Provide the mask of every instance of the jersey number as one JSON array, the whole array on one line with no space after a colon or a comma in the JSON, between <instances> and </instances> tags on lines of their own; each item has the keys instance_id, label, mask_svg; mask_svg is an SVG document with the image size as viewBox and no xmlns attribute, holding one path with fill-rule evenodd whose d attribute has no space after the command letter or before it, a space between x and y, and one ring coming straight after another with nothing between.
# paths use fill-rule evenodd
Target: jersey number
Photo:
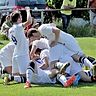
<instances>
[{"instance_id":1,"label":"jersey number","mask_svg":"<svg viewBox=\"0 0 96 96\"><path fill-rule=\"evenodd\" d=\"M14 38L13 34L11 38L15 45L17 45L17 41L15 37Z\"/></svg>"}]
</instances>

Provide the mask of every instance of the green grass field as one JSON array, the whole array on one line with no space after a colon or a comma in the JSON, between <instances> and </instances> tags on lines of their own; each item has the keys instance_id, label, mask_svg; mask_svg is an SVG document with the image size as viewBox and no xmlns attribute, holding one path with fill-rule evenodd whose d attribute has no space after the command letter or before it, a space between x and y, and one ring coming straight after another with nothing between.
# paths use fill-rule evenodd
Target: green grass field
<instances>
[{"instance_id":1,"label":"green grass field","mask_svg":"<svg viewBox=\"0 0 96 96\"><path fill-rule=\"evenodd\" d=\"M10 85L6 85L6 86L2 84L3 80L0 79L0 96L96 96L96 83L81 83L77 86L79 87L75 87L73 86L69 88L63 88L61 85L57 84L53 85L49 84L39 85L32 85L32 88L28 89L24 89L24 84L18 84L14 82L11 82ZM85 54L92 56L96 58L96 38L78 38L76 39L80 42L79 43ZM4 42L4 44L8 43L8 41L0 41L0 42ZM0 49L1 48L5 45L0 45Z\"/></svg>"}]
</instances>

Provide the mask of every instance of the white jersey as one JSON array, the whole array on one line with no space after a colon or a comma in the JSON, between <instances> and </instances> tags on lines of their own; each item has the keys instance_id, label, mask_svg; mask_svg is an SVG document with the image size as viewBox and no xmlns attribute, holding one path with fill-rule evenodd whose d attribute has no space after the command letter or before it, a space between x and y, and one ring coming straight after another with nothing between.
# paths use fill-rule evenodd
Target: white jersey
<instances>
[{"instance_id":1,"label":"white jersey","mask_svg":"<svg viewBox=\"0 0 96 96\"><path fill-rule=\"evenodd\" d=\"M49 51L50 49L48 40L44 38L39 39L41 40L37 40L33 41L32 46L33 49L33 46L37 46L35 47L41 49L40 57L41 58L35 61L38 63L36 63L38 67L42 64L44 64L45 60L44 59L46 56L49 60Z\"/></svg>"},{"instance_id":2,"label":"white jersey","mask_svg":"<svg viewBox=\"0 0 96 96\"><path fill-rule=\"evenodd\" d=\"M29 54L29 45L26 37L25 36L24 31L24 27L23 29L22 23L20 24L14 24L13 27L10 28L9 31L10 36L9 36L12 41L14 42L15 46L14 52L14 56L19 56L27 54Z\"/></svg>"},{"instance_id":3,"label":"white jersey","mask_svg":"<svg viewBox=\"0 0 96 96\"><path fill-rule=\"evenodd\" d=\"M35 84L39 83L40 84L51 83L55 84L56 82L56 78L51 79L49 76L50 72L51 74L50 70L43 70L39 68L38 69L38 73L37 74L32 72L32 76L31 74L32 78L30 78L31 80L30 79L31 83L37 83Z\"/></svg>"},{"instance_id":4,"label":"white jersey","mask_svg":"<svg viewBox=\"0 0 96 96\"><path fill-rule=\"evenodd\" d=\"M64 63L69 62L70 64L70 66L66 69L66 73L70 74L71 75L76 74L81 71L82 71L82 69L81 65L73 60L71 56L72 56L73 52L67 49L64 45L60 44L57 44L57 45L51 48L50 49L50 63L52 61L59 60L59 62ZM61 51L58 51L59 50Z\"/></svg>"},{"instance_id":5,"label":"white jersey","mask_svg":"<svg viewBox=\"0 0 96 96\"><path fill-rule=\"evenodd\" d=\"M39 67L43 64L45 64L45 59L47 56L49 62L50 53L48 49L43 49L45 50L42 50L40 54L40 58L36 60L37 67ZM50 69L50 65L49 66L46 70L49 70ZM49 63L50 64L50 61Z\"/></svg>"},{"instance_id":6,"label":"white jersey","mask_svg":"<svg viewBox=\"0 0 96 96\"><path fill-rule=\"evenodd\" d=\"M0 51L0 61L3 67L12 66L12 58L15 46L13 42L9 42L8 44L3 47Z\"/></svg>"},{"instance_id":7,"label":"white jersey","mask_svg":"<svg viewBox=\"0 0 96 96\"><path fill-rule=\"evenodd\" d=\"M70 50L74 52L75 54L80 53L82 53L81 49L76 40L72 35L64 32L60 30L60 37L59 35L58 43L60 43L64 45ZM55 28L55 26L49 26L49 24L47 25L48 24L43 24L37 29L40 31L41 35L46 37L49 41L49 44L51 44L51 42L55 40L55 35L52 31L52 28Z\"/></svg>"}]
</instances>

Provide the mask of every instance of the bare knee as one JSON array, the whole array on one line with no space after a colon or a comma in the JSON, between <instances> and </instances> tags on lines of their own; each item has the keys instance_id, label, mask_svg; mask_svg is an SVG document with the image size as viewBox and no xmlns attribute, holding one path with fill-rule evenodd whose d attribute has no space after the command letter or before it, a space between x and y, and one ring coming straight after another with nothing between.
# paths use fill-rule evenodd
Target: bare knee
<instances>
[{"instance_id":1,"label":"bare knee","mask_svg":"<svg viewBox=\"0 0 96 96\"><path fill-rule=\"evenodd\" d=\"M12 74L12 66L7 66L9 67L5 67L4 70L10 74Z\"/></svg>"}]
</instances>

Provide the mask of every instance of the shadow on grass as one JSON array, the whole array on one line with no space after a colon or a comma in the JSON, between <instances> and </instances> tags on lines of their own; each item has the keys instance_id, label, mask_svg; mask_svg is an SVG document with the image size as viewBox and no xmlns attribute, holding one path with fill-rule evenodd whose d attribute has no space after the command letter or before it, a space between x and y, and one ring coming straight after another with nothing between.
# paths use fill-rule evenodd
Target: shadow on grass
<instances>
[{"instance_id":1,"label":"shadow on grass","mask_svg":"<svg viewBox=\"0 0 96 96\"><path fill-rule=\"evenodd\" d=\"M62 88L63 86L60 84L32 84L33 87L58 87Z\"/></svg>"},{"instance_id":2,"label":"shadow on grass","mask_svg":"<svg viewBox=\"0 0 96 96\"><path fill-rule=\"evenodd\" d=\"M35 88L39 87L37 88L42 87L52 87L63 88L63 86L59 83L55 84L32 84L31 83L32 87L37 87ZM96 87L96 81L95 83L91 83L81 82L77 85L79 86L72 86L72 88L76 88L85 87ZM14 82L9 82L8 86L20 85L18 84L22 85L21 84L25 85L25 83L19 83L12 81ZM3 80L0 80L0 85L3 84ZM7 86L7 85L6 84L6 86ZM70 88L70 87L69 86L69 88Z\"/></svg>"},{"instance_id":3,"label":"shadow on grass","mask_svg":"<svg viewBox=\"0 0 96 96\"><path fill-rule=\"evenodd\" d=\"M80 82L78 86L79 87L91 87L96 86L96 82L92 83L91 82L89 83L84 82Z\"/></svg>"},{"instance_id":4,"label":"shadow on grass","mask_svg":"<svg viewBox=\"0 0 96 96\"><path fill-rule=\"evenodd\" d=\"M33 87L57 87L62 88L63 86L62 85L58 83L59 84L32 84ZM96 83L92 83L84 82L80 82L78 85L78 86L71 86L75 88L76 87L76 88L79 87L91 87L96 86Z\"/></svg>"}]
</instances>

